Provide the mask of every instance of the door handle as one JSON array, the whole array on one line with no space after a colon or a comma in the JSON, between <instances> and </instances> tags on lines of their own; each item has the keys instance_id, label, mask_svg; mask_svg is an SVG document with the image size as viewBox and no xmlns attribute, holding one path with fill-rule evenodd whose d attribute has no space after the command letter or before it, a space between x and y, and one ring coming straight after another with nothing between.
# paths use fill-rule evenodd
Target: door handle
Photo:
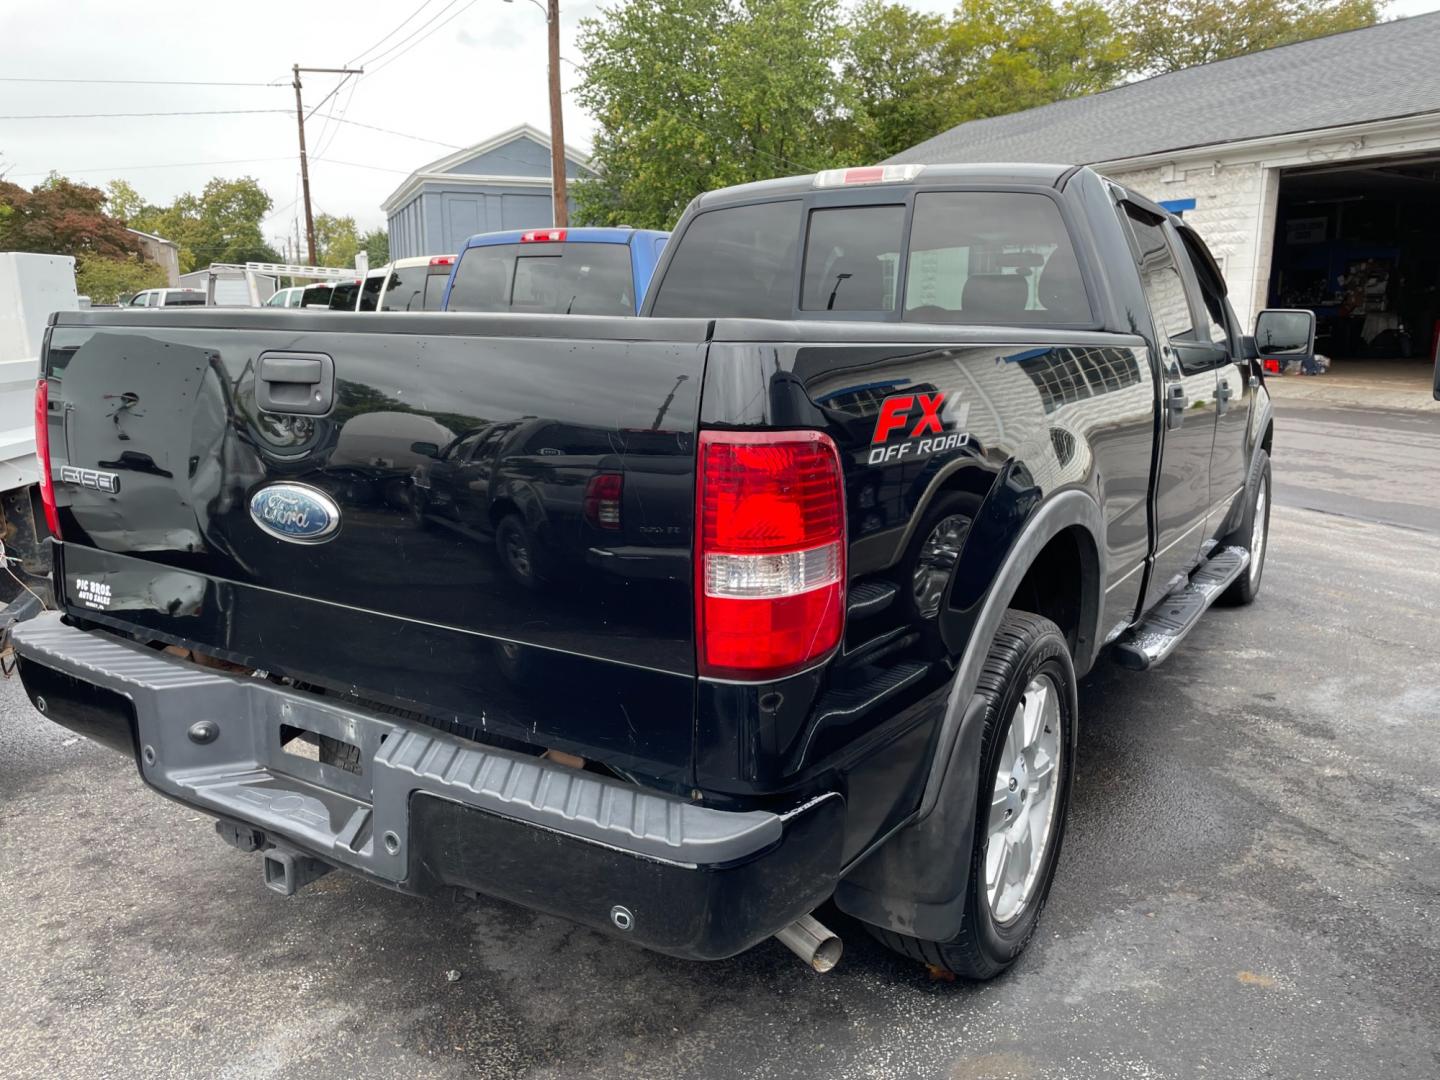
<instances>
[{"instance_id":1,"label":"door handle","mask_svg":"<svg viewBox=\"0 0 1440 1080\"><path fill-rule=\"evenodd\" d=\"M1182 425L1184 420L1184 413L1189 404L1187 395L1183 384L1170 384L1167 388L1165 403L1166 407L1166 428L1172 430Z\"/></svg>"},{"instance_id":2,"label":"door handle","mask_svg":"<svg viewBox=\"0 0 1440 1080\"><path fill-rule=\"evenodd\" d=\"M1217 388L1217 415L1223 415L1227 412L1229 401L1234 393L1228 381L1222 381Z\"/></svg>"},{"instance_id":3,"label":"door handle","mask_svg":"<svg viewBox=\"0 0 1440 1080\"><path fill-rule=\"evenodd\" d=\"M326 354L289 352L268 352L260 356L257 365L256 397L259 408L265 412L296 415L326 415L333 405L335 384L333 359Z\"/></svg>"}]
</instances>

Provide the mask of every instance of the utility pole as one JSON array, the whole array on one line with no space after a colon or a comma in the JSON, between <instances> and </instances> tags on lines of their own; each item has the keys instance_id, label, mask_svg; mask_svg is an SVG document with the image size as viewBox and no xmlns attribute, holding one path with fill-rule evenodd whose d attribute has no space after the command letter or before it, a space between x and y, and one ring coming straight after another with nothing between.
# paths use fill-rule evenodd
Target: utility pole
<instances>
[{"instance_id":1,"label":"utility pole","mask_svg":"<svg viewBox=\"0 0 1440 1080\"><path fill-rule=\"evenodd\" d=\"M560 78L560 21L559 0L546 0L548 5L546 13L548 34L550 129L554 228L565 228L568 224L568 202L562 102Z\"/></svg>"},{"instance_id":2,"label":"utility pole","mask_svg":"<svg viewBox=\"0 0 1440 1080\"><path fill-rule=\"evenodd\" d=\"M529 0L546 17L548 36L548 77L553 206L552 215L554 228L565 228L568 224L568 205L563 123L563 113L560 78L560 21L559 0ZM503 0L511 4L515 0Z\"/></svg>"},{"instance_id":3,"label":"utility pole","mask_svg":"<svg viewBox=\"0 0 1440 1080\"><path fill-rule=\"evenodd\" d=\"M299 140L300 163L308 255L308 265L316 265L316 242L308 173L308 166L304 124L306 117L303 110L301 72L339 74L347 76L363 74L363 69L349 69L303 68L296 63L293 67L293 83L296 99ZM339 84L321 104L339 89Z\"/></svg>"}]
</instances>

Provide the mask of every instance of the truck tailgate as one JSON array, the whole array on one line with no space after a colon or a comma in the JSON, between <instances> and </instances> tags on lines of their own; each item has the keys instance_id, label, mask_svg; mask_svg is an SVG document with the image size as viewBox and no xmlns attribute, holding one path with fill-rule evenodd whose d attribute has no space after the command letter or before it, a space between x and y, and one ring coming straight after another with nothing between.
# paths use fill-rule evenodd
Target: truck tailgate
<instances>
[{"instance_id":1,"label":"truck tailgate","mask_svg":"<svg viewBox=\"0 0 1440 1080\"><path fill-rule=\"evenodd\" d=\"M60 316L47 343L48 431L62 539L57 548L65 606L71 615L385 706L459 733L563 749L682 785L690 775L695 660L690 573L695 430L706 349L704 321L436 315L357 318L329 313L212 311Z\"/></svg>"}]
</instances>

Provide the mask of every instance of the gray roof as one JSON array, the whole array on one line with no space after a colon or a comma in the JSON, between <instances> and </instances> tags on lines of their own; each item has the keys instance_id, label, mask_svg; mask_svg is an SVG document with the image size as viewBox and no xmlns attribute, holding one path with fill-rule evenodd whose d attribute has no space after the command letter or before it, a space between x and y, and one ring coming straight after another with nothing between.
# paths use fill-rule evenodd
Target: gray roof
<instances>
[{"instance_id":1,"label":"gray roof","mask_svg":"<svg viewBox=\"0 0 1440 1080\"><path fill-rule=\"evenodd\" d=\"M1189 148L1440 111L1440 13L1431 13L1319 38L1162 75L1109 90L1016 113L961 124L889 159L900 163L1061 161L1094 164Z\"/></svg>"}]
</instances>

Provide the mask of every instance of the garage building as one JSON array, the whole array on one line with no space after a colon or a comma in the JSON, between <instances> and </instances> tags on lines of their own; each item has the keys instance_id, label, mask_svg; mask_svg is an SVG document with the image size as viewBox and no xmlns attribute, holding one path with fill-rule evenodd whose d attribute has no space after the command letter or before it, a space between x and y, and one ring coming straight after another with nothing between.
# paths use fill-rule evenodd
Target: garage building
<instances>
[{"instance_id":1,"label":"garage building","mask_svg":"<svg viewBox=\"0 0 1440 1080\"><path fill-rule=\"evenodd\" d=\"M547 134L529 125L520 125L486 140L426 164L414 171L381 205L387 219L390 257L395 258L456 253L473 234L492 231L549 227L553 222L550 142ZM594 176L586 155L568 144L565 149L567 179L571 181Z\"/></svg>"},{"instance_id":2,"label":"garage building","mask_svg":"<svg viewBox=\"0 0 1440 1080\"><path fill-rule=\"evenodd\" d=\"M1002 161L1084 163L1184 215L1204 237L1226 272L1236 313L1245 325L1264 306L1305 307L1317 312L1320 351L1335 358L1433 358L1440 335L1440 12L1398 20L1172 73L1019 113L962 124L890 159L902 163Z\"/></svg>"}]
</instances>

